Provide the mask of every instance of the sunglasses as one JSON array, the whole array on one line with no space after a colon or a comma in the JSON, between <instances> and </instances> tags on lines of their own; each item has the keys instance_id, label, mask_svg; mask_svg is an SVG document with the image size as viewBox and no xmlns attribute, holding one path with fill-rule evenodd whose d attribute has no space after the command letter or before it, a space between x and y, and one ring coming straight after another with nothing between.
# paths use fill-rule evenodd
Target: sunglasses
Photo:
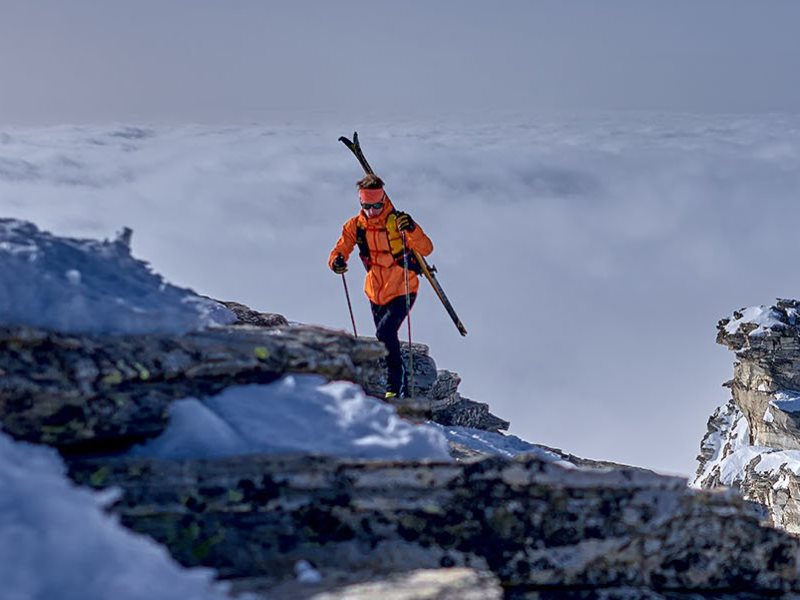
<instances>
[{"instance_id":1,"label":"sunglasses","mask_svg":"<svg viewBox=\"0 0 800 600\"><path fill-rule=\"evenodd\" d=\"M374 209L378 210L383 208L384 204L383 200L382 202L370 203L362 203L361 205L362 209L367 210Z\"/></svg>"}]
</instances>

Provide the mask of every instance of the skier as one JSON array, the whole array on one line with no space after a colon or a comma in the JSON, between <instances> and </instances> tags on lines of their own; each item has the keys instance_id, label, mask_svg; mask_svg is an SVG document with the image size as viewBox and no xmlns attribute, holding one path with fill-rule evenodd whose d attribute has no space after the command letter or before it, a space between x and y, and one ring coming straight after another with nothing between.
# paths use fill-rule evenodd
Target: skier
<instances>
[{"instance_id":1,"label":"skier","mask_svg":"<svg viewBox=\"0 0 800 600\"><path fill-rule=\"evenodd\" d=\"M395 210L384 190L384 182L375 174L368 174L357 183L361 207L361 211L344 224L341 236L330 254L328 264L334 273L341 274L347 271L347 260L356 245L359 249L359 255L367 271L364 290L370 302L376 329L376 336L387 348L387 383L386 398L403 397L408 396L406 374L401 355L398 331L407 314L406 292L409 291L409 308L414 304L419 286L417 274L421 271L412 251L416 251L424 257L433 252L433 244L417 223L406 213ZM406 287L406 276L404 264L408 265L408 291ZM404 257L403 235L405 239L406 252Z\"/></svg>"}]
</instances>

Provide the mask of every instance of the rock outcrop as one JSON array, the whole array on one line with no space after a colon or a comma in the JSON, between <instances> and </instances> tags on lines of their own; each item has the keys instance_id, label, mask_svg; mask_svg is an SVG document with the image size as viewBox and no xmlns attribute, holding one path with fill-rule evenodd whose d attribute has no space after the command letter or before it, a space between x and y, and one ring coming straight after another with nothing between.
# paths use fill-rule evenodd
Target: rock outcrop
<instances>
[{"instance_id":1,"label":"rock outcrop","mask_svg":"<svg viewBox=\"0 0 800 600\"><path fill-rule=\"evenodd\" d=\"M709 418L708 432L702 442L695 485L705 488L732 486L740 489L744 497L763 507L765 515L774 525L795 533L800 533L800 398L800 302L792 300L778 300L774 306L744 309L719 322L717 341L735 352L734 377L724 384L731 389L732 399Z\"/></svg>"},{"instance_id":2,"label":"rock outcrop","mask_svg":"<svg viewBox=\"0 0 800 600\"><path fill-rule=\"evenodd\" d=\"M250 455L200 460L121 457L118 451L164 431L170 403L191 396L209 396L233 385L270 382L288 373L310 373L353 382L378 395L384 387L383 346L374 339L303 325L228 302L239 323L189 334L103 335L65 334L25 327L0 328L0 415L5 430L16 438L56 446L66 457L70 475L79 484L122 492L112 508L124 524L161 542L183 565L208 565L233 583L233 589L282 598L496 598L500 596L526 598L656 598L736 597L736 591L787 598L800 589L800 541L787 533L763 525L754 507L731 493L689 490L684 479L662 476L640 469L579 459L561 451L536 447L536 453L516 459L486 456L463 447L451 447L458 461L371 461L311 455ZM458 374L438 369L426 346L417 343L413 350L415 400L398 403L398 411L413 418L495 431L509 425L489 412L488 406L460 396ZM310 564L311 582L297 580L299 564Z\"/></svg>"},{"instance_id":3,"label":"rock outcrop","mask_svg":"<svg viewBox=\"0 0 800 600\"><path fill-rule=\"evenodd\" d=\"M237 302L229 301L220 301L220 303L233 312L236 316L237 320L233 325L241 326L242 325L251 325L259 327L273 327L288 326L289 324L286 318L282 315L274 313L265 313L254 310L247 306Z\"/></svg>"},{"instance_id":4,"label":"rock outcrop","mask_svg":"<svg viewBox=\"0 0 800 600\"><path fill-rule=\"evenodd\" d=\"M212 395L231 385L270 382L287 373L318 373L330 379L342 379L361 383L378 377L379 362L386 350L377 340L359 339L319 327L298 326L280 328L228 327L181 335L121 335L117 336L73 335L26 328L0 328L0 415L5 431L18 439L52 445L66 452L105 451L127 446L162 432L167 422L167 408L171 401L186 397Z\"/></svg>"},{"instance_id":5,"label":"rock outcrop","mask_svg":"<svg viewBox=\"0 0 800 600\"><path fill-rule=\"evenodd\" d=\"M382 397L385 384L384 346L374 338L354 337L343 332L303 325L288 325L282 316L258 313L240 305L234 309L247 320L230 326L181 335L118 335L112 336L67 334L24 327L0 327L0 418L6 431L18 439L52 445L67 453L112 451L160 434L166 427L169 403L190 396L209 396L233 384L266 383L290 373L315 373L332 380L347 380L361 385L369 393ZM458 425L494 431L508 428L508 423L489 413L488 406L461 397L457 391L460 378L453 372L438 370L425 345L414 345L416 401L410 406L400 406L411 416L433 419L445 425Z\"/></svg>"},{"instance_id":6,"label":"rock outcrop","mask_svg":"<svg viewBox=\"0 0 800 600\"><path fill-rule=\"evenodd\" d=\"M107 460L72 461L71 474L76 481L98 487L114 486L125 491L114 509L124 524L165 544L181 563L214 565L225 578L272 578L264 585L286 587L299 560L311 561L328 579L345 586L353 576L384 578L393 572L456 566L493 572L510 594L566 592L591 589L634 594L644 589L677 597L739 589L755 594L778 594L799 589L800 541L782 531L762 526L752 508L733 494L698 492L688 489L685 480L628 469L602 470L570 469L532 457L513 460L496 458L467 463L368 462L319 457L255 456L213 461Z\"/></svg>"}]
</instances>

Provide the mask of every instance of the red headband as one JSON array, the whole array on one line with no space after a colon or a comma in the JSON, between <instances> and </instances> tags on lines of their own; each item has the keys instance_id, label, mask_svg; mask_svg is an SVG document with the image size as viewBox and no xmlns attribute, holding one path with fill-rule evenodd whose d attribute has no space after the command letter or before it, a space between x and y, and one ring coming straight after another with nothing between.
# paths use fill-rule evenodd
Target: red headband
<instances>
[{"instance_id":1,"label":"red headband","mask_svg":"<svg viewBox=\"0 0 800 600\"><path fill-rule=\"evenodd\" d=\"M385 194L384 189L359 189L359 196L362 203L366 203L370 204L379 202L383 201Z\"/></svg>"}]
</instances>

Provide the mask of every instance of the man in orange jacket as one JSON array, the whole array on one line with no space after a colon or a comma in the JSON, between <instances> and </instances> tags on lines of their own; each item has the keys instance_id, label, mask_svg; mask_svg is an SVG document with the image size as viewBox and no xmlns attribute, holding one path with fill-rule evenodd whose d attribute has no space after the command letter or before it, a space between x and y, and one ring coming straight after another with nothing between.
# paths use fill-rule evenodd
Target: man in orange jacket
<instances>
[{"instance_id":1,"label":"man in orange jacket","mask_svg":"<svg viewBox=\"0 0 800 600\"><path fill-rule=\"evenodd\" d=\"M404 260L408 263L408 290L410 294L410 306L414 304L419 286L418 275L420 268L411 251L415 250L423 256L429 255L433 250L433 243L408 214L395 210L384 190L384 182L376 175L368 175L358 182L361 211L344 224L341 236L330 254L328 265L336 274L347 272L347 261L354 248L358 246L360 257L367 271L364 290L369 299L376 328L376 336L387 348L387 398L407 395L407 381L400 350L398 331L407 314ZM404 256L402 235L406 238L407 256Z\"/></svg>"}]
</instances>

